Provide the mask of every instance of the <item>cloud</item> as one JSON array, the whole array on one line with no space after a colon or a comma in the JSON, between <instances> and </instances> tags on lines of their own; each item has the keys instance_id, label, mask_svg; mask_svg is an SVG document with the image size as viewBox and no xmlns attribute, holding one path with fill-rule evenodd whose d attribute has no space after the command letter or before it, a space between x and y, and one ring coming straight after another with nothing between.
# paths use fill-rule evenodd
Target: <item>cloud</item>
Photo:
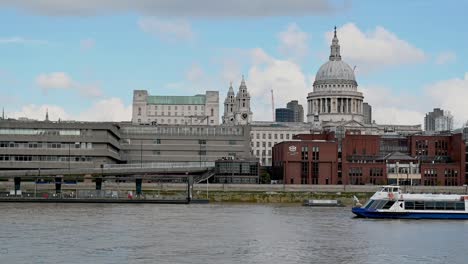
<instances>
[{"instance_id":1,"label":"cloud","mask_svg":"<svg viewBox=\"0 0 468 264\"><path fill-rule=\"evenodd\" d=\"M77 115L76 119L86 121L130 121L132 112L131 105L126 106L120 98L109 98L98 101L94 104L88 109Z\"/></svg>"},{"instance_id":2,"label":"cloud","mask_svg":"<svg viewBox=\"0 0 468 264\"><path fill-rule=\"evenodd\" d=\"M76 81L71 78L71 76L64 72L53 72L51 73L45 73L38 75L35 81L38 86L42 89L44 93L48 93L49 90L74 90L78 92L81 96L90 98L94 98L101 97L103 94L101 90L100 85L96 83L94 84L84 84Z\"/></svg>"},{"instance_id":3,"label":"cloud","mask_svg":"<svg viewBox=\"0 0 468 264\"><path fill-rule=\"evenodd\" d=\"M372 119L381 124L389 123L400 124L423 124L425 114L433 110L433 108L442 108L443 110L450 111L454 117L454 127L461 127L468 119L468 109L466 106L466 98L468 98L468 71L463 78L454 78L440 81L424 86L418 94L411 94L403 92L398 92L391 88L376 86L368 86L360 89L364 95L365 101L372 105Z\"/></svg>"},{"instance_id":4,"label":"cloud","mask_svg":"<svg viewBox=\"0 0 468 264\"><path fill-rule=\"evenodd\" d=\"M309 36L306 32L302 31L296 23L291 23L285 31L283 31L278 34L278 38L280 42L279 50L281 54L285 56L299 61L308 55L309 51L308 44Z\"/></svg>"},{"instance_id":5,"label":"cloud","mask_svg":"<svg viewBox=\"0 0 468 264\"><path fill-rule=\"evenodd\" d=\"M49 120L59 120L57 119L65 120L69 120L71 117L62 107L54 105L41 105L29 104L31 105L26 105L22 107L19 111L12 112L7 114L9 118L26 118L38 120L45 120L46 113L48 112L49 116Z\"/></svg>"},{"instance_id":6,"label":"cloud","mask_svg":"<svg viewBox=\"0 0 468 264\"><path fill-rule=\"evenodd\" d=\"M427 59L427 55L420 49L401 39L395 34L380 26L378 26L372 31L364 33L354 23L348 23L337 29L337 32L341 48L341 54L344 60L348 62L352 65L357 65L357 69L364 72L383 68L390 66L419 63L423 62ZM330 45L333 35L333 31L328 31L325 35L326 44Z\"/></svg>"},{"instance_id":7,"label":"cloud","mask_svg":"<svg viewBox=\"0 0 468 264\"><path fill-rule=\"evenodd\" d=\"M190 82L198 82L204 79L205 75L204 71L203 70L200 65L196 64L193 64L187 72L186 77L186 79Z\"/></svg>"},{"instance_id":8,"label":"cloud","mask_svg":"<svg viewBox=\"0 0 468 264\"><path fill-rule=\"evenodd\" d=\"M431 84L425 87L425 91L429 98L431 103L434 107L438 107L451 112L454 117L454 125L458 127L465 123L468 119L468 109L466 106L466 100L468 97L468 71L463 78L454 78L446 80L439 81L433 84Z\"/></svg>"},{"instance_id":9,"label":"cloud","mask_svg":"<svg viewBox=\"0 0 468 264\"><path fill-rule=\"evenodd\" d=\"M27 44L36 45L45 45L50 44L50 42L43 40L33 39L29 39L21 37L10 37L6 38L0 38L0 44L14 44L29 45Z\"/></svg>"},{"instance_id":10,"label":"cloud","mask_svg":"<svg viewBox=\"0 0 468 264\"><path fill-rule=\"evenodd\" d=\"M251 58L253 63L249 70L248 79L246 80L248 89L252 97L251 101L255 120L272 120L271 89L274 92L275 108L285 107L287 102L291 100L298 100L303 105L305 112L307 107L306 100L307 94L312 89L308 89L309 85L306 77L298 64L288 60L282 60L272 57L261 49L258 48L251 51Z\"/></svg>"},{"instance_id":11,"label":"cloud","mask_svg":"<svg viewBox=\"0 0 468 264\"><path fill-rule=\"evenodd\" d=\"M77 114L72 114L68 112L62 107L54 105L38 105L32 104L23 106L18 112L7 113L7 116L13 118L18 118L25 117L30 119L43 120L45 119L46 112L48 111L49 115L49 120L53 121L62 120L91 121L131 121L131 105L126 106L120 98L108 98L97 101L89 108Z\"/></svg>"},{"instance_id":12,"label":"cloud","mask_svg":"<svg viewBox=\"0 0 468 264\"><path fill-rule=\"evenodd\" d=\"M74 0L43 0L39 1L23 0L5 0L0 2L0 8L12 8L36 14L51 16L86 16L103 14L122 13L136 13L144 15L182 17L218 18L243 17L297 16L331 14L347 9L350 1L346 0L291 0L287 1L281 0L249 0L223 1L221 5L220 0L199 0L195 1L177 0L141 0L137 1L133 0L82 0L78 1Z\"/></svg>"},{"instance_id":13,"label":"cloud","mask_svg":"<svg viewBox=\"0 0 468 264\"><path fill-rule=\"evenodd\" d=\"M443 65L451 63L456 61L456 54L453 52L449 51L445 51L440 53L439 53L436 58L436 64L441 65Z\"/></svg>"},{"instance_id":14,"label":"cloud","mask_svg":"<svg viewBox=\"0 0 468 264\"><path fill-rule=\"evenodd\" d=\"M36 84L43 89L43 91L47 92L47 90L52 89L68 89L72 88L73 84L73 80L71 79L69 75L63 72L51 72L53 73L45 74L40 74L36 79Z\"/></svg>"},{"instance_id":15,"label":"cloud","mask_svg":"<svg viewBox=\"0 0 468 264\"><path fill-rule=\"evenodd\" d=\"M80 45L81 49L85 51L88 50L92 49L95 45L95 40L91 38L87 38L89 39L84 39L80 41Z\"/></svg>"},{"instance_id":16,"label":"cloud","mask_svg":"<svg viewBox=\"0 0 468 264\"><path fill-rule=\"evenodd\" d=\"M138 20L138 25L142 31L161 39L167 41L175 42L176 41L185 41L193 39L195 34L192 29L190 24L186 21L182 20L164 20L158 19L154 17L145 17Z\"/></svg>"}]
</instances>

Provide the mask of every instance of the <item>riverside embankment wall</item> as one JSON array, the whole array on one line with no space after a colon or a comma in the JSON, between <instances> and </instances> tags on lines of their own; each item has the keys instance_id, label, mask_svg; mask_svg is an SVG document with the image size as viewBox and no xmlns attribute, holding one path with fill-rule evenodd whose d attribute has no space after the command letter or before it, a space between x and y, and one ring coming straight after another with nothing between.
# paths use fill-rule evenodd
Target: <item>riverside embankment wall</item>
<instances>
[{"instance_id":1,"label":"riverside embankment wall","mask_svg":"<svg viewBox=\"0 0 468 264\"><path fill-rule=\"evenodd\" d=\"M380 188L380 186L368 185L305 185L251 184L195 184L193 189L194 198L208 199L214 202L250 202L273 203L300 203L307 199L340 199L346 204L351 204L353 195L358 197L362 202L367 199ZM143 183L142 189L144 194L148 195L169 196L176 196L183 197L187 189L187 184L155 183ZM442 193L463 194L467 194L467 187L463 186L410 186L406 191L414 193ZM55 184L38 184L36 185L32 182L21 182L21 189L23 193L30 193L53 192L55 189ZM102 186L102 190L110 190L122 192L135 191L135 183L116 183L104 182ZM95 183L80 183L78 184L62 184L62 192L82 190L95 190ZM0 192L7 192L15 187L13 182L0 182Z\"/></svg>"}]
</instances>

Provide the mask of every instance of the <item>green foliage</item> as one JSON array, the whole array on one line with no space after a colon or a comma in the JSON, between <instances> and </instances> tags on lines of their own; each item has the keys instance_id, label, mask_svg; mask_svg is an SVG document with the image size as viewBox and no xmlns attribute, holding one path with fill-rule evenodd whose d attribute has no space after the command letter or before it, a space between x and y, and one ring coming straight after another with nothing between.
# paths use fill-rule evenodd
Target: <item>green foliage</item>
<instances>
[{"instance_id":1,"label":"green foliage","mask_svg":"<svg viewBox=\"0 0 468 264\"><path fill-rule=\"evenodd\" d=\"M263 184L270 184L271 182L271 177L269 173L267 172L263 172L260 176L260 183Z\"/></svg>"}]
</instances>

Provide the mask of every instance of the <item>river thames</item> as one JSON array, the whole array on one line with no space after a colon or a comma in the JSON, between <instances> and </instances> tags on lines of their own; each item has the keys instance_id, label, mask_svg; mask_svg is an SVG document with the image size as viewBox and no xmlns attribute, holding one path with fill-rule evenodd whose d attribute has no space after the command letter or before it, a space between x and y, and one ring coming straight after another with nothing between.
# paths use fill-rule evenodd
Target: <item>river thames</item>
<instances>
[{"instance_id":1,"label":"river thames","mask_svg":"<svg viewBox=\"0 0 468 264\"><path fill-rule=\"evenodd\" d=\"M467 263L468 221L420 220L377 220L355 219L348 208L316 208L286 205L228 204L185 205L114 204L0 204L0 263L288 263Z\"/></svg>"}]
</instances>

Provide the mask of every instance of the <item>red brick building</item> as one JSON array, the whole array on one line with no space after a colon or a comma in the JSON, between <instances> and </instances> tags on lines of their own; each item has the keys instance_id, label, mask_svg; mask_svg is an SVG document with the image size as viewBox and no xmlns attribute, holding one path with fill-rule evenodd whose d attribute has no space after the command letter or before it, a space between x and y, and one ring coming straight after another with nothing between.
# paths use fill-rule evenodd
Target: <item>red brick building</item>
<instances>
[{"instance_id":1,"label":"red brick building","mask_svg":"<svg viewBox=\"0 0 468 264\"><path fill-rule=\"evenodd\" d=\"M287 141L276 144L273 148L273 178L280 180L286 184L354 184L358 185L369 184L381 185L390 183L422 185L445 185L452 186L464 184L465 158L465 145L461 134L430 136L422 135L394 138L385 138L375 135L362 135L358 132L349 132L340 143L333 133L313 134L304 134L295 136L293 141Z\"/></svg>"}]
</instances>

